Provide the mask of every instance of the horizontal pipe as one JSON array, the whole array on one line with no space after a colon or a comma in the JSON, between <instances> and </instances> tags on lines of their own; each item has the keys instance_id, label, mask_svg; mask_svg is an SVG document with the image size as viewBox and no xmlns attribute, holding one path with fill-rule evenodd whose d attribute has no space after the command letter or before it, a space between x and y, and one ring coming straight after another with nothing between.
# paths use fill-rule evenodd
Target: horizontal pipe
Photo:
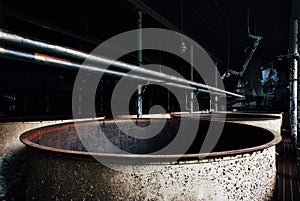
<instances>
[{"instance_id":1,"label":"horizontal pipe","mask_svg":"<svg viewBox=\"0 0 300 201\"><path fill-rule=\"evenodd\" d=\"M80 39L80 41L86 42L94 45L98 45L102 43L104 41L92 36L87 36L80 34L77 33L68 29L58 26L55 25L48 22L47 23L43 20L37 19L31 16L21 12L5 7L7 8L2 8L1 12L7 16L20 20L38 27L65 35L76 39ZM105 48L107 48L116 52L121 52L119 53L125 52L123 51L125 50L118 46L116 46L112 44L105 44ZM144 60L153 63L153 59L149 58L144 58ZM136 58L136 54L130 54L129 56Z\"/></svg>"},{"instance_id":2,"label":"horizontal pipe","mask_svg":"<svg viewBox=\"0 0 300 201\"><path fill-rule=\"evenodd\" d=\"M104 69L97 67L88 65L84 65L73 62L68 60L46 55L37 53L31 53L23 52L5 48L0 47L0 56L11 59L15 59L23 61L38 63L46 65L54 66L74 70L78 70L82 69L88 71L98 73L105 73L109 75L119 77L123 77L136 80L151 82L178 88L208 93L209 91L205 89L200 89L188 85L184 85L175 83L165 82L163 80L136 75L125 73L120 72L112 70ZM223 95L217 92L211 92L214 94Z\"/></svg>"},{"instance_id":3,"label":"horizontal pipe","mask_svg":"<svg viewBox=\"0 0 300 201\"><path fill-rule=\"evenodd\" d=\"M44 42L37 41L19 36L14 34L8 33L0 29L0 40L4 41L23 46L29 48L37 48L38 50L47 51L48 53L52 53L74 58L79 59L88 59L91 61L98 62L105 65L113 65L122 69L133 71L137 73L141 73L157 77L166 80L179 83L186 84L202 88L208 89L208 92L212 91L220 93L237 97L243 97L242 95L230 92L210 86L192 81L187 80L182 78L147 69L141 67L110 59L103 57L91 55L77 50L56 45L49 44Z\"/></svg>"}]
</instances>

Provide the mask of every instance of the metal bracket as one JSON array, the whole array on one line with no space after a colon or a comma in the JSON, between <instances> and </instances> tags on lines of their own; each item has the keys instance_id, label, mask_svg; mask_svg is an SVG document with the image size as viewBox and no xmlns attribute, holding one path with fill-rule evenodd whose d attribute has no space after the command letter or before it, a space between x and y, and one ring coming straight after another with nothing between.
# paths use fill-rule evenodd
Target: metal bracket
<instances>
[{"instance_id":1,"label":"metal bracket","mask_svg":"<svg viewBox=\"0 0 300 201\"><path fill-rule=\"evenodd\" d=\"M231 69L230 69L226 72L223 74L222 79L222 80L226 78L224 77L228 77L232 74L237 76L242 77L247 67L258 46L262 37L249 34L248 38L255 39L255 42L253 48L249 54L240 71L240 72L235 71Z\"/></svg>"}]
</instances>

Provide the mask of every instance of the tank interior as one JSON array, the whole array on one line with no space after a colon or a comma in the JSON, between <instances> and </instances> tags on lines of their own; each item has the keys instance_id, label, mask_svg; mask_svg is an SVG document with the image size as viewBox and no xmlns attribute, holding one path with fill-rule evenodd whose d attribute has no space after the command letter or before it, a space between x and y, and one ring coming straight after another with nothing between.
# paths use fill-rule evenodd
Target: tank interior
<instances>
[{"instance_id":1,"label":"tank interior","mask_svg":"<svg viewBox=\"0 0 300 201\"><path fill-rule=\"evenodd\" d=\"M153 137L145 139L141 139L126 135L115 123L115 121L104 120L97 122L83 122L79 125L73 126L75 125L71 123L64 125L58 125L44 131L42 129L38 129L38 135L34 132L27 135L28 140L36 144L61 150L69 150L73 151L86 152L85 143L89 145L89 151L93 153L104 153L119 154L110 149L110 146L106 146L101 139L101 130L107 139L121 150L134 154L152 154L171 143L176 136L181 122L177 119L169 119L159 133ZM275 139L275 135L270 132L259 128L238 124L227 123L225 124L220 138L215 146L213 147L212 152L222 152L226 156L226 151L241 150L260 146L271 142ZM210 121L200 121L200 126L192 144L183 154L201 154L200 149L206 136ZM126 127L129 121L133 121L139 126L143 127L148 125L150 121L146 119L140 120L120 120L122 126ZM179 155L181 150L181 149L177 150L169 150L173 152L166 152L165 155ZM87 135L89 140L86 142L81 140L84 136L77 136L81 135L83 131L83 135ZM127 128L129 133L135 133L134 128ZM155 121L151 121L151 123L154 127L159 119ZM188 121L197 121L199 120L180 120L189 123ZM185 138L190 133L184 133ZM80 129L80 134L76 132ZM239 134L243 131L243 135Z\"/></svg>"}]
</instances>

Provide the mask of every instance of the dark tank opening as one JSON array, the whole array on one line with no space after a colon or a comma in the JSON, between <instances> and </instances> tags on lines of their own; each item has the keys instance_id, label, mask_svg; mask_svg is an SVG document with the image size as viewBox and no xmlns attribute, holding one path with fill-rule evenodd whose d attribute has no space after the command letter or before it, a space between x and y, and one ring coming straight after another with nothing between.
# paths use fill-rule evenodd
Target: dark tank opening
<instances>
[{"instance_id":1,"label":"dark tank opening","mask_svg":"<svg viewBox=\"0 0 300 201\"><path fill-rule=\"evenodd\" d=\"M180 123L199 123L199 128L195 138L189 147L184 153L187 154L198 154L206 137L210 122L206 120L184 119L167 119L163 129L156 135L148 139L139 139L128 135L119 129L114 120L89 121L77 123L77 128L73 123L69 123L46 127L31 131L20 137L24 140L26 138L32 143L52 148L63 150L77 151L114 154L119 154L125 151L129 154L156 154L155 152L165 147L175 139L179 129ZM224 128L218 141L212 152L222 152L252 148L271 142L274 138L274 134L267 130L251 126L225 122ZM149 120L145 119L135 120L117 120L119 125L127 126L126 133L133 132L135 128L126 125L130 122L138 123L139 127L144 127L149 125ZM170 155L183 154L176 148L164 153ZM192 136L187 130L181 138L182 141ZM150 123L155 126L158 125L161 120L155 119ZM118 147L120 151L116 151L113 147ZM222 122L215 123L214 127ZM105 135L99 135L102 131Z\"/></svg>"}]
</instances>

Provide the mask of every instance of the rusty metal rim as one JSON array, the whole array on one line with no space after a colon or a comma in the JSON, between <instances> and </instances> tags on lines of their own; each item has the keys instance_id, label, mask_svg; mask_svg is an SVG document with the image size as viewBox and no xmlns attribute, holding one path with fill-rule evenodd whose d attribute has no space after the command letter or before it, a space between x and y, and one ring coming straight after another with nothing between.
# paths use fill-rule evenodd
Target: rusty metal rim
<instances>
[{"instance_id":1,"label":"rusty metal rim","mask_svg":"<svg viewBox=\"0 0 300 201\"><path fill-rule=\"evenodd\" d=\"M263 112L245 111L196 111L192 113L193 114L204 114L202 115L211 114L229 114L246 115L252 116L256 115L258 116L279 117L279 118L281 117L283 113L281 112ZM171 112L170 114L171 116L176 115L187 114L191 114L190 112Z\"/></svg>"},{"instance_id":2,"label":"rusty metal rim","mask_svg":"<svg viewBox=\"0 0 300 201\"><path fill-rule=\"evenodd\" d=\"M33 133L41 134L54 127L61 126L68 127L73 123L63 123L61 124L51 125L31 130L24 133L20 135L20 141L26 145L38 149L59 153L76 155L87 156L101 157L105 158L126 159L146 159L169 160L181 158L182 159L189 160L187 159L195 160L195 158L201 159L205 159L213 157L223 157L235 155L251 153L253 152L262 150L278 144L282 139L281 135L274 131L254 126L252 126L260 129L268 131L273 134L274 138L269 142L262 145L242 149L226 151L214 152L207 153L185 154L156 155L146 154L128 154L100 153L92 152L76 151L57 148L47 146L38 144L31 141L28 137ZM89 123L93 121L80 121L82 122ZM113 120L104 120L107 121L115 121ZM236 123L230 122L231 125ZM126 121L123 118L122 121ZM250 124L246 126L251 126Z\"/></svg>"},{"instance_id":3,"label":"rusty metal rim","mask_svg":"<svg viewBox=\"0 0 300 201\"><path fill-rule=\"evenodd\" d=\"M274 120L279 119L282 117L282 113L266 113L246 112L226 112L219 111L217 112L206 112L208 113L202 112L204 113L198 112L191 113L187 112L174 112L170 113L170 116L173 117L192 118L196 118L209 119L216 120L235 121L242 121L249 120L253 121L270 120ZM219 114L225 115L224 116L224 118L216 117L214 117L214 115L218 115ZM243 118L239 118L238 115L247 115L250 117ZM237 117L227 117L225 116L226 114L235 115L237 115ZM192 116L194 115L201 115L199 116ZM211 115L212 116L207 116L207 115ZM189 115L190 113L190 117Z\"/></svg>"},{"instance_id":4,"label":"rusty metal rim","mask_svg":"<svg viewBox=\"0 0 300 201\"><path fill-rule=\"evenodd\" d=\"M247 114L251 115L255 114L260 115L277 116L281 116L283 113L284 112L270 111L196 111L192 113L198 113L202 114L200 113L209 114ZM171 112L171 114L177 114L186 113L190 113L188 112Z\"/></svg>"}]
</instances>

